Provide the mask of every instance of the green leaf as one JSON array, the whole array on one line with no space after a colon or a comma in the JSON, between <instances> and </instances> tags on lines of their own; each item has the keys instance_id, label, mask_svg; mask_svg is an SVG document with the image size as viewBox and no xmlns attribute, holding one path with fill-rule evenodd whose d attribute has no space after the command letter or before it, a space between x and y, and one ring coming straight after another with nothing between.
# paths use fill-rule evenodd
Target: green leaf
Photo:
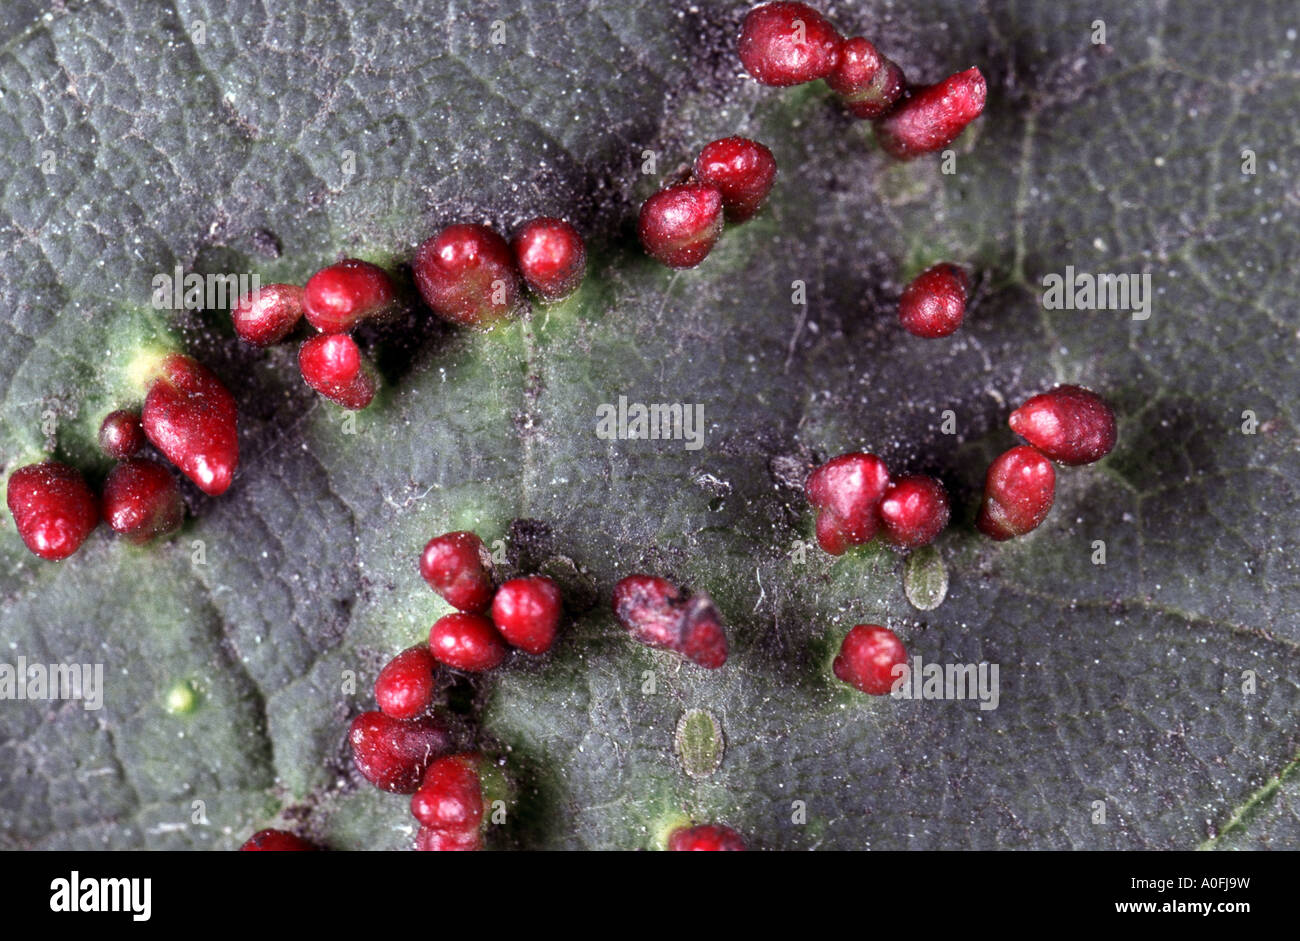
<instances>
[{"instance_id":1,"label":"green leaf","mask_svg":"<svg viewBox=\"0 0 1300 941\"><path fill-rule=\"evenodd\" d=\"M193 519L170 542L134 549L101 528L70 561L43 564L25 551L7 518L0 532L0 660L104 664L103 709L72 702L0 702L0 845L23 847L236 847L254 830L283 821L333 848L409 847L414 827L403 798L371 789L352 772L343 736L384 661L418 640L445 607L419 579L415 559L430 535L468 527L507 550L506 571L553 571L580 612L551 652L456 687L453 703L514 785L495 847L636 848L658 844L672 820L723 821L763 848L887 848L1296 846L1300 579L1296 575L1298 451L1295 291L1296 39L1287 4L1169 6L927 3L835 9L842 30L869 36L920 82L978 63L990 80L988 113L954 145L955 173L934 157L892 164L820 83L778 91L741 78L733 41L745 5L560 2L262 4L109 2L5 6L0 64L0 447L6 472L50 452L100 478L109 468L93 442L102 415L138 399L130 363L158 345L187 349L223 377L241 404L242 471L222 499L189 492ZM486 335L452 331L420 310L363 336L384 374L384 392L352 424L300 382L294 343L259 352L236 342L225 313L154 310L152 280L175 269L299 282L343 252L394 266L447 221L489 221L504 230L540 213L568 216L590 239L589 280L574 298ZM834 559L806 546L813 526L798 486L813 459L853 449L874 450L899 472L938 474L953 495L955 521L936 543L950 583L942 606L920 611L907 601L902 558L875 545ZM1014 440L1004 422L1014 404L1056 382L1082 382L1115 401L1120 445L1098 466L1062 469L1053 515L1029 537L994 545L972 528L985 467ZM738 132L769 144L782 170L767 210L726 235L700 269L673 273L644 258L633 237L637 206L708 140ZM829 662L855 623L887 623L924 662L999 664L999 704L864 697L832 677ZM663 574L713 595L728 624L732 656L715 672L633 644L607 609L613 582L636 570ZM965 327L950 339L924 342L898 330L892 305L910 273L940 258L971 264L980 284ZM1042 308L1043 276L1078 272L1151 274L1151 316ZM704 443L598 439L596 410L618 400L703 406ZM707 711L725 748L713 773L693 778L674 751L678 721L687 710ZM1095 19L1106 23L1107 49L1091 45Z\"/></svg>"}]
</instances>

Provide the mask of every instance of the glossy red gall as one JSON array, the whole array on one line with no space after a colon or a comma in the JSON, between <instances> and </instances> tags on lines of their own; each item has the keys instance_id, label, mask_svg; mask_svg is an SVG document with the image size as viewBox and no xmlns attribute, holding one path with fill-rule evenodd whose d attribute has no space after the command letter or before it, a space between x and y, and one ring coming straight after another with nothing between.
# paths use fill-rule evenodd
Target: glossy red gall
<instances>
[{"instance_id":1,"label":"glossy red gall","mask_svg":"<svg viewBox=\"0 0 1300 941\"><path fill-rule=\"evenodd\" d=\"M694 164L694 175L698 182L715 188L720 194L727 218L734 222L743 222L752 217L762 206L771 190L777 175L777 164L772 152L763 144L741 137L729 137L709 142L701 151Z\"/></svg>"},{"instance_id":2,"label":"glossy red gall","mask_svg":"<svg viewBox=\"0 0 1300 941\"><path fill-rule=\"evenodd\" d=\"M145 458L132 458L117 464L110 472L104 483L101 499L102 517L114 531L135 543L144 543L156 537L168 535L179 529L184 519L184 503L175 478L161 463Z\"/></svg>"},{"instance_id":3,"label":"glossy red gall","mask_svg":"<svg viewBox=\"0 0 1300 941\"><path fill-rule=\"evenodd\" d=\"M382 317L390 311L396 300L396 291L392 280L382 268L366 261L350 258L319 270L308 280L303 290L303 309L308 322L319 331L328 334L348 332L364 320Z\"/></svg>"},{"instance_id":4,"label":"glossy red gall","mask_svg":"<svg viewBox=\"0 0 1300 941\"><path fill-rule=\"evenodd\" d=\"M315 845L288 831L267 828L255 833L240 847L240 851L271 851L275 852L296 851L314 851L318 849Z\"/></svg>"},{"instance_id":5,"label":"glossy red gall","mask_svg":"<svg viewBox=\"0 0 1300 941\"><path fill-rule=\"evenodd\" d=\"M728 654L728 643L718 610L710 597L703 593L697 593L688 599L684 608L680 632L680 643L679 652L687 659L700 666L709 669L717 669L725 664Z\"/></svg>"},{"instance_id":6,"label":"glossy red gall","mask_svg":"<svg viewBox=\"0 0 1300 941\"><path fill-rule=\"evenodd\" d=\"M145 446L146 440L139 414L125 409L112 411L103 419L98 434L98 442L101 449L111 457L121 461L134 456Z\"/></svg>"},{"instance_id":7,"label":"glossy red gall","mask_svg":"<svg viewBox=\"0 0 1300 941\"><path fill-rule=\"evenodd\" d=\"M399 653L380 671L374 685L375 698L380 710L391 717L402 719L412 719L426 712L432 703L437 686L435 672L439 665L425 644L418 644Z\"/></svg>"},{"instance_id":8,"label":"glossy red gall","mask_svg":"<svg viewBox=\"0 0 1300 941\"><path fill-rule=\"evenodd\" d=\"M805 484L805 495L816 511L816 532L818 541L823 550L834 555L842 554L849 547L867 543L875 536L879 525L878 507L890 484L889 472L883 461L875 455L859 452L840 455L813 470Z\"/></svg>"},{"instance_id":9,"label":"glossy red gall","mask_svg":"<svg viewBox=\"0 0 1300 941\"><path fill-rule=\"evenodd\" d=\"M678 828L670 834L667 845L668 851L746 851L748 848L743 837L736 831L723 825L715 824L704 824L695 826Z\"/></svg>"},{"instance_id":10,"label":"glossy red gall","mask_svg":"<svg viewBox=\"0 0 1300 941\"><path fill-rule=\"evenodd\" d=\"M348 738L356 767L365 778L381 790L397 793L412 793L417 789L425 771L432 762L449 751L451 740L447 727L435 717L426 715L411 719L398 719L379 711L364 712L354 719L349 729Z\"/></svg>"},{"instance_id":11,"label":"glossy red gall","mask_svg":"<svg viewBox=\"0 0 1300 941\"><path fill-rule=\"evenodd\" d=\"M924 338L938 338L950 335L960 327L964 320L969 289L969 279L964 269L949 263L939 263L922 272L903 290L899 305L899 319L902 326L913 335Z\"/></svg>"},{"instance_id":12,"label":"glossy red gall","mask_svg":"<svg viewBox=\"0 0 1300 941\"><path fill-rule=\"evenodd\" d=\"M491 621L479 614L457 612L438 619L431 627L429 638L429 650L436 659L453 668L470 672L481 672L493 669L503 663L507 650L505 642Z\"/></svg>"},{"instance_id":13,"label":"glossy red gall","mask_svg":"<svg viewBox=\"0 0 1300 941\"><path fill-rule=\"evenodd\" d=\"M843 640L840 651L833 663L833 671L836 677L863 692L878 696L888 694L898 678L897 667L906 664L906 649L897 636L887 628L877 625L857 625L851 629Z\"/></svg>"},{"instance_id":14,"label":"glossy red gall","mask_svg":"<svg viewBox=\"0 0 1300 941\"><path fill-rule=\"evenodd\" d=\"M445 228L419 246L413 261L413 272L420 294L432 310L443 319L467 327L486 328L519 314L522 304L521 281L513 253L503 237L485 225L455 224Z\"/></svg>"},{"instance_id":15,"label":"glossy red gall","mask_svg":"<svg viewBox=\"0 0 1300 941\"><path fill-rule=\"evenodd\" d=\"M996 540L1002 541L1030 532L1042 523L1049 513L1054 501L1055 470L1050 460L1034 447L1018 446L1005 452L994 461L987 471L983 499L976 523L980 531Z\"/></svg>"},{"instance_id":16,"label":"glossy red gall","mask_svg":"<svg viewBox=\"0 0 1300 941\"><path fill-rule=\"evenodd\" d=\"M447 852L452 851L481 851L484 847L483 834L479 829L458 831L433 828L420 826L417 831L414 846L415 851Z\"/></svg>"},{"instance_id":17,"label":"glossy red gall","mask_svg":"<svg viewBox=\"0 0 1300 941\"><path fill-rule=\"evenodd\" d=\"M986 102L987 90L985 79L979 69L974 67L951 76L936 84L910 89L896 107L876 123L877 140L886 152L897 159L906 160L944 148L953 142L967 126L982 114Z\"/></svg>"},{"instance_id":18,"label":"glossy red gall","mask_svg":"<svg viewBox=\"0 0 1300 941\"><path fill-rule=\"evenodd\" d=\"M181 354L168 354L162 360L147 393L142 413L143 428L151 443L203 491L210 496L220 495L229 488L238 465L239 452L236 402L217 376L192 358Z\"/></svg>"},{"instance_id":19,"label":"glossy red gall","mask_svg":"<svg viewBox=\"0 0 1300 941\"><path fill-rule=\"evenodd\" d=\"M239 299L232 310L232 320L237 334L241 339L258 346L266 346L279 342L295 329L304 315L304 289L296 285L273 282Z\"/></svg>"},{"instance_id":20,"label":"glossy red gall","mask_svg":"<svg viewBox=\"0 0 1300 941\"><path fill-rule=\"evenodd\" d=\"M558 301L573 293L583 281L586 265L586 250L583 238L573 225L562 219L547 217L531 219L520 227L511 240L511 248L524 281L532 292L547 301Z\"/></svg>"},{"instance_id":21,"label":"glossy red gall","mask_svg":"<svg viewBox=\"0 0 1300 941\"><path fill-rule=\"evenodd\" d=\"M97 525L100 518L99 504L80 472L68 465L57 461L46 461L18 468L10 475L7 486L7 504L23 542L32 553L45 560L56 561L66 558L76 552Z\"/></svg>"},{"instance_id":22,"label":"glossy red gall","mask_svg":"<svg viewBox=\"0 0 1300 941\"><path fill-rule=\"evenodd\" d=\"M933 541L948 524L950 516L950 505L946 491L939 481L929 476L911 475L895 479L881 501L879 508L884 539L891 545L900 549L911 549L926 545Z\"/></svg>"},{"instance_id":23,"label":"glossy red gall","mask_svg":"<svg viewBox=\"0 0 1300 941\"><path fill-rule=\"evenodd\" d=\"M874 119L883 116L897 103L905 90L905 77L901 68L891 60L880 54L873 44L864 38L858 37L844 41L840 48L839 57L835 70L827 77L827 82L840 98L847 110L858 119Z\"/></svg>"},{"instance_id":24,"label":"glossy red gall","mask_svg":"<svg viewBox=\"0 0 1300 941\"><path fill-rule=\"evenodd\" d=\"M492 621L507 642L531 654L538 655L548 651L553 644L563 611L563 605L560 590L553 580L544 576L531 576L505 581L496 592L491 609Z\"/></svg>"},{"instance_id":25,"label":"glossy red gall","mask_svg":"<svg viewBox=\"0 0 1300 941\"><path fill-rule=\"evenodd\" d=\"M356 342L348 334L320 334L305 341L299 351L299 365L301 374L308 385L327 399L349 410L359 410L368 406L374 397L377 384L373 372Z\"/></svg>"},{"instance_id":26,"label":"glossy red gall","mask_svg":"<svg viewBox=\"0 0 1300 941\"><path fill-rule=\"evenodd\" d=\"M1102 397L1093 391L1077 385L1061 385L1047 392L1032 397L1012 413L1009 419L1011 429L1052 460L1065 465L1080 465L1095 462L1110 453L1117 441L1117 429L1114 411Z\"/></svg>"},{"instance_id":27,"label":"glossy red gall","mask_svg":"<svg viewBox=\"0 0 1300 941\"><path fill-rule=\"evenodd\" d=\"M475 754L458 754L444 757L433 762L424 774L420 787L413 795L410 803L412 814L423 827L457 833L479 830L483 818L484 806L478 769L479 757Z\"/></svg>"},{"instance_id":28,"label":"glossy red gall","mask_svg":"<svg viewBox=\"0 0 1300 941\"><path fill-rule=\"evenodd\" d=\"M723 205L721 193L715 188L701 183L682 183L668 187L653 195L642 205L638 221L638 235L644 249L649 255L668 267L680 269L698 266L709 253L723 230Z\"/></svg>"},{"instance_id":29,"label":"glossy red gall","mask_svg":"<svg viewBox=\"0 0 1300 941\"><path fill-rule=\"evenodd\" d=\"M426 544L419 561L421 575L429 585L451 605L461 611L476 613L485 611L492 602L494 589L494 569L492 556L476 534L466 531L456 531L435 537Z\"/></svg>"},{"instance_id":30,"label":"glossy red gall","mask_svg":"<svg viewBox=\"0 0 1300 941\"><path fill-rule=\"evenodd\" d=\"M743 21L738 48L740 59L747 72L760 83L772 86L789 86L824 78L831 74L837 64L842 37L822 15L807 4L796 2L770 2L755 7L748 12Z\"/></svg>"}]
</instances>

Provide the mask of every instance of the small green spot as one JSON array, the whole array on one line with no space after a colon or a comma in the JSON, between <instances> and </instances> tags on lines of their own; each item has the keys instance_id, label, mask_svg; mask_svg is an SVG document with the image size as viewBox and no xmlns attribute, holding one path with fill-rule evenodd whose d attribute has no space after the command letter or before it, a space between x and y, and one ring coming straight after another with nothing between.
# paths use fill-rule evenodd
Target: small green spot
<instances>
[{"instance_id":1,"label":"small green spot","mask_svg":"<svg viewBox=\"0 0 1300 941\"><path fill-rule=\"evenodd\" d=\"M478 765L481 791L485 810L484 820L488 823L498 823L492 817L496 810L495 804L498 800L503 803L508 812L514 801L514 791L512 783L506 773L502 762L486 756Z\"/></svg>"},{"instance_id":2,"label":"small green spot","mask_svg":"<svg viewBox=\"0 0 1300 941\"><path fill-rule=\"evenodd\" d=\"M814 817L809 819L806 825L806 831L809 842L817 842L824 839L828 829L827 821L819 817Z\"/></svg>"},{"instance_id":3,"label":"small green spot","mask_svg":"<svg viewBox=\"0 0 1300 941\"><path fill-rule=\"evenodd\" d=\"M648 842L650 850L661 851L666 851L669 839L674 831L680 828L692 825L691 819L679 810L673 810L668 812L662 817L654 821L650 827L650 833Z\"/></svg>"},{"instance_id":4,"label":"small green spot","mask_svg":"<svg viewBox=\"0 0 1300 941\"><path fill-rule=\"evenodd\" d=\"M948 588L948 573L942 558L937 550L931 546L925 546L911 553L905 563L903 579L906 596L913 606L920 610L927 611L937 608L945 599Z\"/></svg>"},{"instance_id":5,"label":"small green spot","mask_svg":"<svg viewBox=\"0 0 1300 941\"><path fill-rule=\"evenodd\" d=\"M693 777L704 777L710 775L720 766L724 751L724 743L722 731L714 716L706 710L693 709L684 713L678 723L675 734L675 749L683 768L687 774Z\"/></svg>"},{"instance_id":6,"label":"small green spot","mask_svg":"<svg viewBox=\"0 0 1300 941\"><path fill-rule=\"evenodd\" d=\"M164 699L164 707L169 714L176 715L187 715L194 710L198 702L198 693L192 684L187 680L182 680L173 685L167 692Z\"/></svg>"}]
</instances>

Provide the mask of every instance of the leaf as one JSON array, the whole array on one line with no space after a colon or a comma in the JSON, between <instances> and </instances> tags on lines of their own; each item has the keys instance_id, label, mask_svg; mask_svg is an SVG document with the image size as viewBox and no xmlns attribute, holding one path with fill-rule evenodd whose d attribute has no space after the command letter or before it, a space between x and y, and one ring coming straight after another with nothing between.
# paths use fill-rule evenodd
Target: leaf
<instances>
[{"instance_id":1,"label":"leaf","mask_svg":"<svg viewBox=\"0 0 1300 941\"><path fill-rule=\"evenodd\" d=\"M224 377L241 404L242 472L222 499L189 496L194 517L171 542L136 550L101 529L71 561L50 566L26 554L7 520L0 541L0 641L12 659L104 664L103 709L70 702L5 702L0 709L0 842L13 847L230 847L277 820L337 848L408 847L414 829L403 799L363 786L350 769L343 735L384 661L420 638L443 608L416 573L418 551L432 534L467 527L508 548L511 569L566 572L568 595L591 602L551 652L458 687L454 701L515 785L496 847L642 848L681 816L730 824L762 848L1101 848L1296 845L1298 627L1294 278L1297 83L1285 5L1260 5L1248 18L1206 2L1172 8L1018 2L975 14L957 3L835 10L842 30L867 34L920 81L978 63L990 79L989 111L955 146L956 173L943 174L938 157L892 164L819 84L776 91L739 78L733 40L744 5L337 2L328 12L233 1L218 6L114 1L41 11L19 4L4 12L0 110L6 182L0 202L0 441L6 472L48 451L102 476L93 434L104 412L132 401L131 360L155 345L184 347ZM484 219L505 230L533 213L566 215L590 237L591 273L576 297L488 335L451 331L420 311L362 338L378 357L386 389L352 426L299 382L292 343L261 353L237 343L223 311L161 312L151 305L153 277L182 269L299 282L342 253L395 265L445 222ZM902 559L876 546L838 558L795 551L812 526L797 485L814 458L861 447L880 453L896 471L938 474L954 497L954 523L936 544L949 573L947 601L920 613L905 598ZM1030 537L994 546L972 529L984 467L1014 440L1004 422L1014 404L1056 382L1080 382L1105 393L1120 410L1120 446L1099 466L1062 470L1053 515ZM768 143L782 170L768 210L725 236L699 270L671 273L643 257L632 234L637 205L708 140L737 132ZM924 662L998 664L999 704L864 697L833 679L829 666L844 632L858 622L888 623ZM710 592L728 621L732 652L726 667L709 672L631 643L605 606L615 579L644 569ZM909 274L941 258L971 263L981 284L965 328L948 341L921 341L897 330L892 304ZM1042 308L1043 277L1070 265L1080 272L1151 274L1151 316ZM619 398L703 406L705 443L597 439L596 408ZM678 720L693 708L713 715L726 749L714 774L690 778L673 751ZM193 709L174 709L178 683L195 691ZM1110 46L1089 44L1098 17Z\"/></svg>"}]
</instances>

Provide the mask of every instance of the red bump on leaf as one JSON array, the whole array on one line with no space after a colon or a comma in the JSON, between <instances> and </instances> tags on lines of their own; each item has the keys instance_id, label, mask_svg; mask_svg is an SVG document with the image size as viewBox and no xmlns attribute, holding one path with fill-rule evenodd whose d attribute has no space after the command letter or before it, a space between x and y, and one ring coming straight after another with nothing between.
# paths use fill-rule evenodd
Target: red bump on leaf
<instances>
[{"instance_id":1,"label":"red bump on leaf","mask_svg":"<svg viewBox=\"0 0 1300 941\"><path fill-rule=\"evenodd\" d=\"M498 630L510 644L534 655L545 653L553 644L562 614L563 607L560 591L553 580L543 575L507 580L497 591L492 603L492 620Z\"/></svg>"},{"instance_id":2,"label":"red bump on leaf","mask_svg":"<svg viewBox=\"0 0 1300 941\"><path fill-rule=\"evenodd\" d=\"M458 754L441 758L431 764L425 773L420 786L412 796L410 804L412 813L423 827L457 833L477 831L482 822L484 807L478 770L479 757L474 754Z\"/></svg>"},{"instance_id":3,"label":"red bump on leaf","mask_svg":"<svg viewBox=\"0 0 1300 941\"><path fill-rule=\"evenodd\" d=\"M985 80L979 69L973 68L957 73L936 84L911 89L897 107L876 123L877 138L884 151L899 160L908 160L922 154L939 150L951 144L970 123L980 116L985 106L987 91Z\"/></svg>"},{"instance_id":4,"label":"red bump on leaf","mask_svg":"<svg viewBox=\"0 0 1300 941\"><path fill-rule=\"evenodd\" d=\"M125 460L135 455L144 447L146 440L139 414L129 410L117 410L110 413L103 419L98 435L98 443L105 453L118 460Z\"/></svg>"},{"instance_id":5,"label":"red bump on leaf","mask_svg":"<svg viewBox=\"0 0 1300 941\"><path fill-rule=\"evenodd\" d=\"M747 72L761 83L772 86L789 86L824 78L831 74L837 63L842 37L822 15L806 4L797 2L769 2L753 8L745 16L739 40L739 57Z\"/></svg>"},{"instance_id":6,"label":"red bump on leaf","mask_svg":"<svg viewBox=\"0 0 1300 941\"><path fill-rule=\"evenodd\" d=\"M515 234L511 241L511 246L524 281L535 294L548 301L557 301L573 293L581 283L585 273L586 259L585 243L574 226L561 218L539 217L526 222Z\"/></svg>"},{"instance_id":7,"label":"red bump on leaf","mask_svg":"<svg viewBox=\"0 0 1300 941\"><path fill-rule=\"evenodd\" d=\"M232 318L236 332L243 340L258 346L267 346L280 341L294 330L304 315L304 290L296 285L275 283L264 286L240 299L232 310Z\"/></svg>"},{"instance_id":8,"label":"red bump on leaf","mask_svg":"<svg viewBox=\"0 0 1300 941\"><path fill-rule=\"evenodd\" d=\"M456 669L471 672L484 672L495 668L503 662L507 651L505 642L490 620L477 614L459 612L439 618L431 628L429 638L429 650L436 659Z\"/></svg>"},{"instance_id":9,"label":"red bump on leaf","mask_svg":"<svg viewBox=\"0 0 1300 941\"><path fill-rule=\"evenodd\" d=\"M27 548L38 557L53 561L62 560L75 552L95 528L100 518L99 504L80 472L68 465L55 461L47 461L18 468L10 477L7 486L7 503L19 534Z\"/></svg>"},{"instance_id":10,"label":"red bump on leaf","mask_svg":"<svg viewBox=\"0 0 1300 941\"><path fill-rule=\"evenodd\" d=\"M906 651L904 645L893 632L880 625L857 625L849 631L833 664L833 671L836 677L865 693L878 696L888 694L898 678L895 674L895 667L906 663Z\"/></svg>"},{"instance_id":11,"label":"red bump on leaf","mask_svg":"<svg viewBox=\"0 0 1300 941\"><path fill-rule=\"evenodd\" d=\"M355 341L347 334L321 334L305 341L299 351L300 371L306 383L323 396L344 408L355 411L367 407L373 399L376 391L376 382L373 373Z\"/></svg>"},{"instance_id":12,"label":"red bump on leaf","mask_svg":"<svg viewBox=\"0 0 1300 941\"><path fill-rule=\"evenodd\" d=\"M666 579L645 575L632 575L621 580L615 587L613 595L614 612L621 625L639 642L652 647L671 650L706 668L715 669L725 664L728 652L726 634L715 606L707 594L687 595Z\"/></svg>"},{"instance_id":13,"label":"red bump on leaf","mask_svg":"<svg viewBox=\"0 0 1300 941\"><path fill-rule=\"evenodd\" d=\"M831 554L840 554L849 546L865 544L873 538L879 525L877 508L890 483L888 469L881 459L871 454L856 452L836 457L815 469L805 483L805 493L810 503L818 512L816 527L818 540L823 550Z\"/></svg>"},{"instance_id":14,"label":"red bump on leaf","mask_svg":"<svg viewBox=\"0 0 1300 941\"><path fill-rule=\"evenodd\" d=\"M303 305L306 318L317 330L327 334L348 332L363 320L380 317L389 312L396 300L395 286L387 273L377 265L357 259L349 258L319 270L308 280L303 290Z\"/></svg>"},{"instance_id":15,"label":"red bump on leaf","mask_svg":"<svg viewBox=\"0 0 1300 941\"><path fill-rule=\"evenodd\" d=\"M896 63L880 54L869 40L859 37L846 40L841 46L837 67L827 78L828 85L835 91L851 114L860 119L874 119L883 116L895 105L902 95L905 87L905 75Z\"/></svg>"},{"instance_id":16,"label":"red bump on leaf","mask_svg":"<svg viewBox=\"0 0 1300 941\"><path fill-rule=\"evenodd\" d=\"M412 797L410 804L412 814L420 823L414 849L422 851L474 851L483 849L483 825L484 805L478 769L480 757L476 754L459 754L441 758L429 767L419 788Z\"/></svg>"},{"instance_id":17,"label":"red bump on leaf","mask_svg":"<svg viewBox=\"0 0 1300 941\"><path fill-rule=\"evenodd\" d=\"M822 510L816 512L815 521L815 533L819 546L827 553L833 555L842 555L852 544L847 537L845 523L830 510ZM873 529L868 539L875 534Z\"/></svg>"},{"instance_id":18,"label":"red bump on leaf","mask_svg":"<svg viewBox=\"0 0 1300 941\"><path fill-rule=\"evenodd\" d=\"M105 480L101 501L103 518L114 531L135 543L144 543L156 537L168 535L180 528L184 518L184 503L175 478L161 463L145 458L132 458L117 464Z\"/></svg>"},{"instance_id":19,"label":"red bump on leaf","mask_svg":"<svg viewBox=\"0 0 1300 941\"><path fill-rule=\"evenodd\" d=\"M436 852L457 851L479 851L483 849L483 838L481 830L452 831L421 826L417 831L414 847L415 851L432 851Z\"/></svg>"},{"instance_id":20,"label":"red bump on leaf","mask_svg":"<svg viewBox=\"0 0 1300 941\"><path fill-rule=\"evenodd\" d=\"M397 793L411 793L416 790L427 767L450 749L451 739L446 726L432 716L424 716L414 719L398 719L378 711L369 711L356 716L350 727L348 737L356 767L365 778L381 790Z\"/></svg>"},{"instance_id":21,"label":"red bump on leaf","mask_svg":"<svg viewBox=\"0 0 1300 941\"><path fill-rule=\"evenodd\" d=\"M641 644L673 650L679 642L680 607L683 597L677 586L663 578L646 575L631 575L617 582L613 594L613 609L618 620Z\"/></svg>"},{"instance_id":22,"label":"red bump on leaf","mask_svg":"<svg viewBox=\"0 0 1300 941\"><path fill-rule=\"evenodd\" d=\"M430 706L437 686L435 674L438 664L425 644L417 644L399 653L381 670L374 684L376 702L384 713L395 718L410 719L423 714Z\"/></svg>"},{"instance_id":23,"label":"red bump on leaf","mask_svg":"<svg viewBox=\"0 0 1300 941\"><path fill-rule=\"evenodd\" d=\"M882 499L879 508L884 536L887 542L898 549L911 549L929 544L948 524L950 513L948 496L942 484L930 476L903 476L895 481Z\"/></svg>"},{"instance_id":24,"label":"red bump on leaf","mask_svg":"<svg viewBox=\"0 0 1300 941\"><path fill-rule=\"evenodd\" d=\"M689 660L707 669L717 669L725 664L728 653L727 638L715 605L709 596L701 593L691 596L684 609L681 627L680 652Z\"/></svg>"},{"instance_id":25,"label":"red bump on leaf","mask_svg":"<svg viewBox=\"0 0 1300 941\"><path fill-rule=\"evenodd\" d=\"M1080 465L1095 462L1109 453L1116 443L1117 431L1114 411L1100 395L1088 389L1075 385L1061 385L1048 392L1032 397L1010 415L1009 422L1011 429L1051 459L1066 465Z\"/></svg>"},{"instance_id":26,"label":"red bump on leaf","mask_svg":"<svg viewBox=\"0 0 1300 941\"><path fill-rule=\"evenodd\" d=\"M674 830L668 840L668 850L677 852L688 851L746 851L747 847L743 837L736 831L723 825L715 824L705 824L691 827L685 827Z\"/></svg>"},{"instance_id":27,"label":"red bump on leaf","mask_svg":"<svg viewBox=\"0 0 1300 941\"><path fill-rule=\"evenodd\" d=\"M1006 540L1033 530L1047 517L1054 501L1055 471L1050 461L1034 447L1019 446L1002 453L987 470L983 500L977 521L979 530L997 541Z\"/></svg>"},{"instance_id":28,"label":"red bump on leaf","mask_svg":"<svg viewBox=\"0 0 1300 941\"><path fill-rule=\"evenodd\" d=\"M723 230L723 206L721 194L716 188L699 183L683 183L668 187L651 196L641 207L638 223L638 236L646 252L666 266L679 269L696 267L708 255Z\"/></svg>"},{"instance_id":29,"label":"red bump on leaf","mask_svg":"<svg viewBox=\"0 0 1300 941\"><path fill-rule=\"evenodd\" d=\"M272 851L276 852L291 851L314 851L318 849L315 845L288 831L267 828L255 833L240 847L240 851Z\"/></svg>"},{"instance_id":30,"label":"red bump on leaf","mask_svg":"<svg viewBox=\"0 0 1300 941\"><path fill-rule=\"evenodd\" d=\"M950 335L963 324L969 289L969 279L963 268L947 263L939 263L922 272L903 290L899 305L899 321L907 331L921 338L938 338Z\"/></svg>"},{"instance_id":31,"label":"red bump on leaf","mask_svg":"<svg viewBox=\"0 0 1300 941\"><path fill-rule=\"evenodd\" d=\"M494 582L492 557L478 536L469 531L457 531L435 537L427 543L421 555L419 564L421 575L429 585L451 605L461 611L476 613L487 609L493 598Z\"/></svg>"},{"instance_id":32,"label":"red bump on leaf","mask_svg":"<svg viewBox=\"0 0 1300 941\"><path fill-rule=\"evenodd\" d=\"M771 190L777 174L777 164L771 151L761 143L741 137L729 137L709 142L701 151L694 164L694 175L699 182L717 189L721 196L727 218L738 223L748 220L760 209Z\"/></svg>"},{"instance_id":33,"label":"red bump on leaf","mask_svg":"<svg viewBox=\"0 0 1300 941\"><path fill-rule=\"evenodd\" d=\"M170 354L164 357L146 396L142 416L144 431L153 445L209 496L219 496L229 488L238 465L239 453L236 404L233 398L217 376L192 358L181 354Z\"/></svg>"},{"instance_id":34,"label":"red bump on leaf","mask_svg":"<svg viewBox=\"0 0 1300 941\"><path fill-rule=\"evenodd\" d=\"M445 228L419 246L411 266L420 295L439 317L462 326L485 328L515 316L522 308L521 278L511 248L500 235L486 226L474 224L455 224Z\"/></svg>"}]
</instances>

